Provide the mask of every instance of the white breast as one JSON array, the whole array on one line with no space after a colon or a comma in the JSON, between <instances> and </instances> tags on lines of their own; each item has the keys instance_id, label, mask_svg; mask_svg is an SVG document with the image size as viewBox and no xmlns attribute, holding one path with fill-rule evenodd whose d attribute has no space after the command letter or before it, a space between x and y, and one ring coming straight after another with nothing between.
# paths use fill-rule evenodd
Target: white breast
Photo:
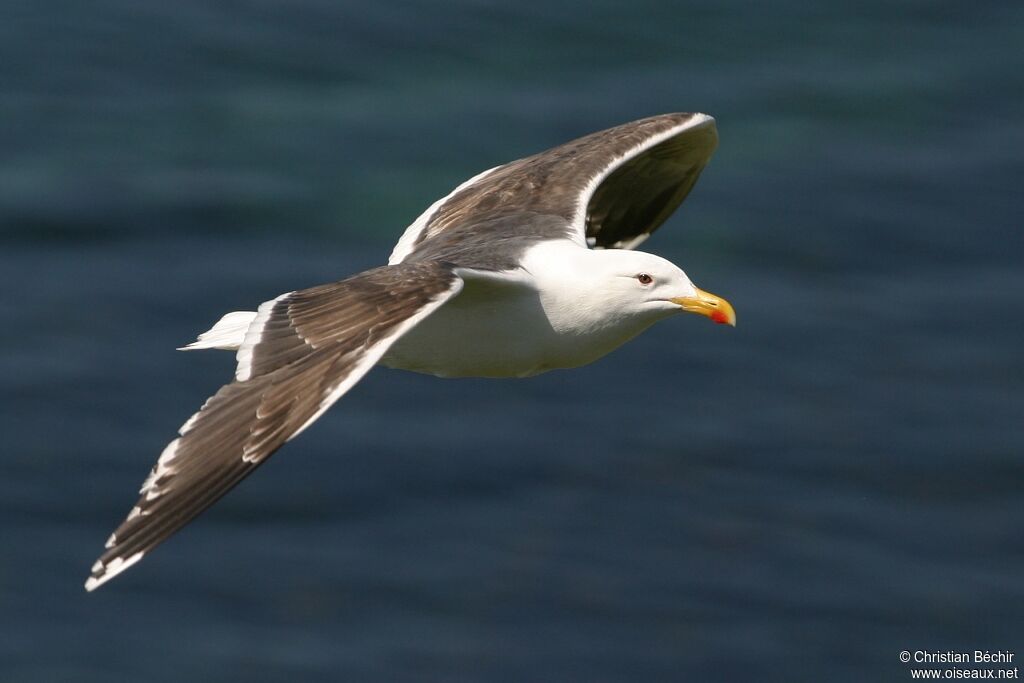
<instances>
[{"instance_id":1,"label":"white breast","mask_svg":"<svg viewBox=\"0 0 1024 683\"><path fill-rule=\"evenodd\" d=\"M395 343L380 362L385 366L447 377L515 377L533 375L548 369L561 342L548 323L535 290L521 284L501 284L485 281L469 280L460 294L440 308Z\"/></svg>"}]
</instances>

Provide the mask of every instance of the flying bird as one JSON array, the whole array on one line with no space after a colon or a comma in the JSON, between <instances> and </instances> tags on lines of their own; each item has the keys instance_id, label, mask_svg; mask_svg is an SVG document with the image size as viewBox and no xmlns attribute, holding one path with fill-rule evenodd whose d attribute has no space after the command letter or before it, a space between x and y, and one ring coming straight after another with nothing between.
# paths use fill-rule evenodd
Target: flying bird
<instances>
[{"instance_id":1,"label":"flying bird","mask_svg":"<svg viewBox=\"0 0 1024 683\"><path fill-rule=\"evenodd\" d=\"M652 117L603 130L476 175L430 206L403 234L386 264L336 282L283 294L251 311L229 313L185 349L236 349L236 375L187 420L161 454L141 488L139 500L110 537L84 586L90 592L130 567L234 487L288 441L299 435L377 364L444 377L527 377L555 369L579 367L603 356L659 321L683 311L735 326L735 313L728 301L697 288L680 268L659 256L632 250L654 232L686 198L718 144L714 118L700 113L677 113Z\"/></svg>"}]
</instances>

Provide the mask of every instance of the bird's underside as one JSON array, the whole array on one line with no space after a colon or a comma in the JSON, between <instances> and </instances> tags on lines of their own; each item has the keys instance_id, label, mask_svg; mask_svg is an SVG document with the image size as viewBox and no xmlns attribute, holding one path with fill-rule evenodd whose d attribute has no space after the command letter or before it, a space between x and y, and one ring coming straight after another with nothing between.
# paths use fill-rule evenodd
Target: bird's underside
<instances>
[{"instance_id":1,"label":"bird's underside","mask_svg":"<svg viewBox=\"0 0 1024 683\"><path fill-rule=\"evenodd\" d=\"M657 228L684 200L718 143L713 120L701 114L669 114L608 129L478 175L432 206L405 231L388 264L336 282L282 295L261 305L255 313L233 312L189 348L237 348L236 378L207 400L160 455L129 514L111 536L84 586L90 591L118 575L224 495L287 441L298 435L378 363L445 376L518 376L589 362L640 331L620 325L584 335L568 335L548 320L553 315L529 266L532 253L550 260L545 244L567 245L581 253L589 247L632 248Z\"/></svg>"}]
</instances>

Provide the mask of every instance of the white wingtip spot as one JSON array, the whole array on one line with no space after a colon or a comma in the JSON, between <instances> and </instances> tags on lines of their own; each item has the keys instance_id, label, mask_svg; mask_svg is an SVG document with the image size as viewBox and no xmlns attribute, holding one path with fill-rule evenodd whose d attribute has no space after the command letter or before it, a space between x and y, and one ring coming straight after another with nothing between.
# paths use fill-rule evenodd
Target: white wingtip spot
<instances>
[{"instance_id":1,"label":"white wingtip spot","mask_svg":"<svg viewBox=\"0 0 1024 683\"><path fill-rule=\"evenodd\" d=\"M105 544L105 548L110 549L116 545L117 541L116 533L112 533L108 539Z\"/></svg>"},{"instance_id":2,"label":"white wingtip spot","mask_svg":"<svg viewBox=\"0 0 1024 683\"><path fill-rule=\"evenodd\" d=\"M94 575L89 577L84 584L85 590L90 592L129 568L142 559L144 555L144 551L140 551L126 558L118 557L105 564L98 560L94 565L92 571Z\"/></svg>"}]
</instances>

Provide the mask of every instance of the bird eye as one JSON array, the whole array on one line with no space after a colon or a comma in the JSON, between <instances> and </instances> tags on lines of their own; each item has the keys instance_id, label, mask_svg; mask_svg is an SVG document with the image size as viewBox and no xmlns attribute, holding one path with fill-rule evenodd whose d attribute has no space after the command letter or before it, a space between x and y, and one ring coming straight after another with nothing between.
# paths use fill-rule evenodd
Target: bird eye
<instances>
[{"instance_id":1,"label":"bird eye","mask_svg":"<svg viewBox=\"0 0 1024 683\"><path fill-rule=\"evenodd\" d=\"M636 277L640 284L644 285L648 285L653 282L653 278L649 273L641 272Z\"/></svg>"}]
</instances>

